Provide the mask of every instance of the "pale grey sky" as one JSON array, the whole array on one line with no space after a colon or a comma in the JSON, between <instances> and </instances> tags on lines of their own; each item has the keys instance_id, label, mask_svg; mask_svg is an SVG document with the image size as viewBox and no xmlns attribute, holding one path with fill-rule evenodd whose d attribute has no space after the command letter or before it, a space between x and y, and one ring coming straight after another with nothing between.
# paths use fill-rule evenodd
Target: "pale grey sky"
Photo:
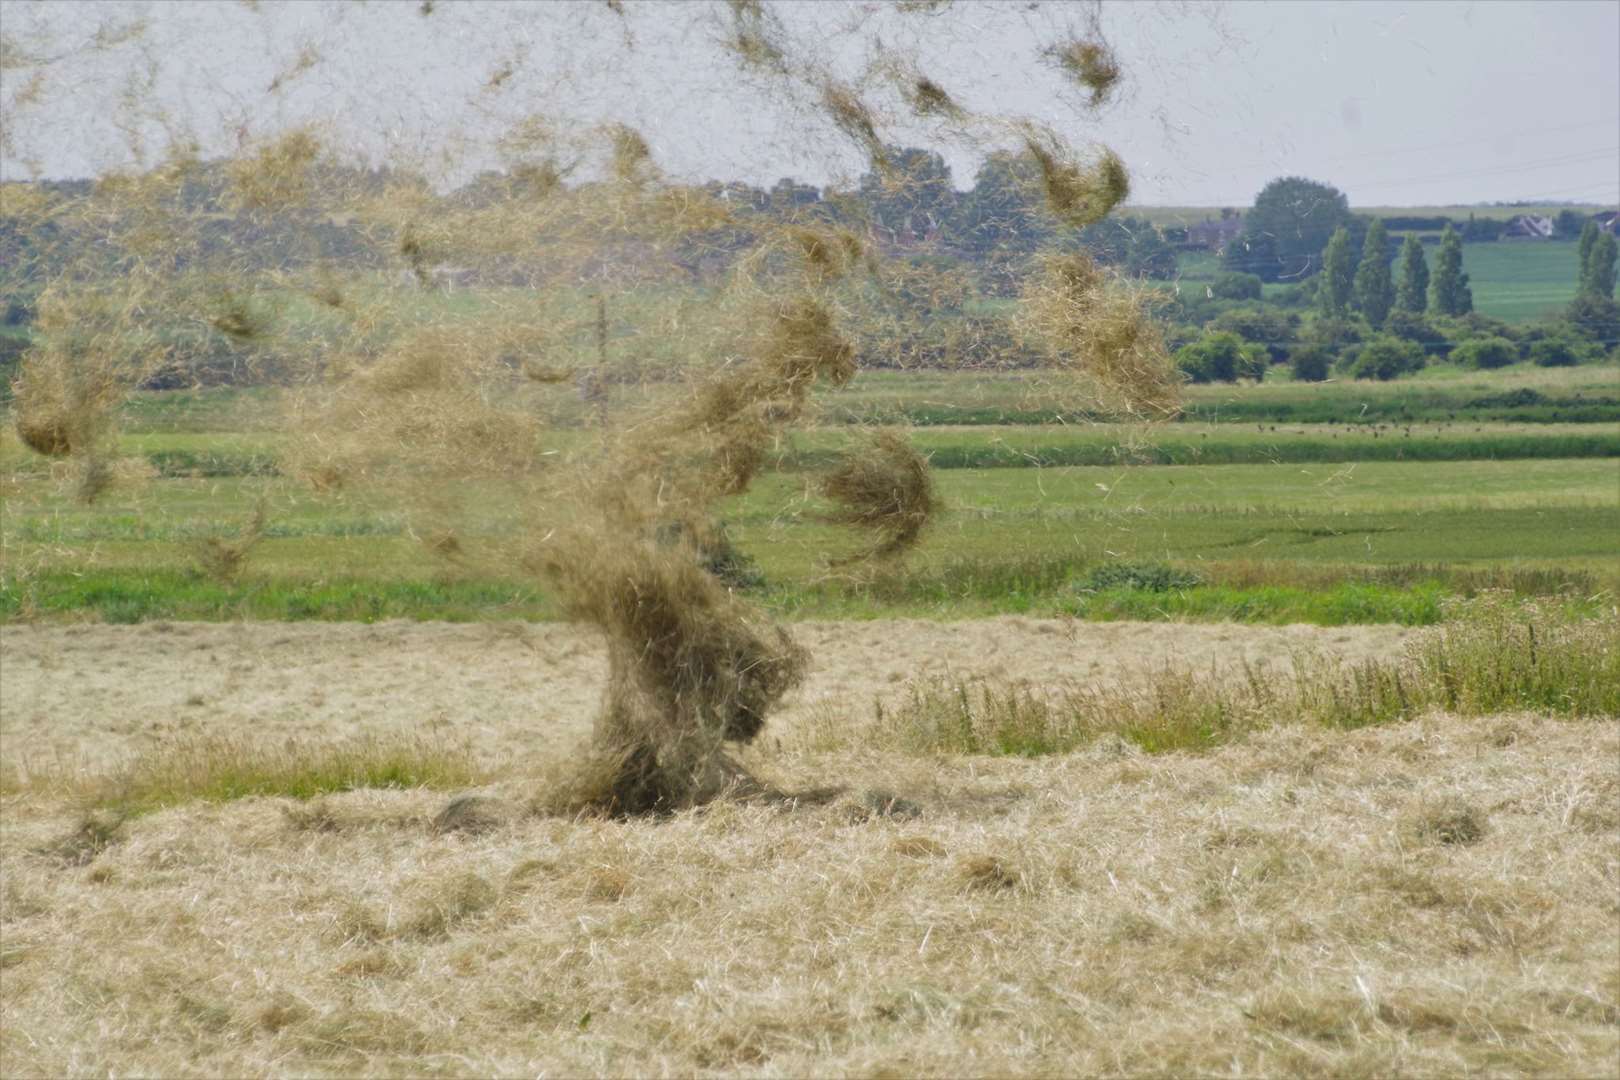
<instances>
[{"instance_id":1,"label":"pale grey sky","mask_svg":"<svg viewBox=\"0 0 1620 1080\"><path fill-rule=\"evenodd\" d=\"M908 58L976 112L1035 116L1082 145L1095 139L1116 148L1133 171L1136 203L1243 206L1274 176L1296 173L1336 184L1360 207L1526 199L1620 201L1620 0L1105 3L1097 18L1125 64L1126 80L1117 103L1095 114L1039 53L1040 45L1086 28L1092 4L960 1L938 12L909 14L865 0L767 3L797 55L837 77L856 81L884 56ZM185 130L213 154L280 127L316 121L339 149L371 160L410 159L452 182L493 161L492 140L516 120L539 113L574 133L595 122L624 121L643 130L660 165L679 178L850 180L863 169L860 153L834 129L807 92L747 74L718 46L730 21L724 4L628 0L623 18L595 0L539 4L441 0L423 17L419 1L109 0L101 3L0 0L6 58L0 81L9 145L0 164L7 178L88 174L129 163L131 134L154 156L172 131ZM1007 141L1003 130L927 131L911 125L902 106L866 81L884 138L941 148L965 188L981 153ZM48 63L13 67L20 53Z\"/></svg>"}]
</instances>

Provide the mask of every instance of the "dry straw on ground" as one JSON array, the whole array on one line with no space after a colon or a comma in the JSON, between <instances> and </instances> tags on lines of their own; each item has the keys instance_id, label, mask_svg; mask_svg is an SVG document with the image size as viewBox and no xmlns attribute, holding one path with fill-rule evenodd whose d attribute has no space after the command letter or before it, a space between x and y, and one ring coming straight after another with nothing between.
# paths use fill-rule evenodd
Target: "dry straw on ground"
<instances>
[{"instance_id":1,"label":"dry straw on ground","mask_svg":"<svg viewBox=\"0 0 1620 1080\"><path fill-rule=\"evenodd\" d=\"M1114 745L1058 758L918 765L851 746L781 763L802 779L883 786L923 806L920 816L850 815L847 805L719 804L653 824L495 814L469 829L442 827L443 793L362 790L305 803L279 797L188 804L124 821L89 819L51 798L7 796L0 842L0 954L7 994L0 1044L11 1076L62 1075L86 1068L118 1074L411 1073L436 1060L472 1075L718 1073L965 1075L987 1069L1056 1075L1493 1073L1533 1076L1605 1076L1620 1050L1620 916L1614 905L1620 793L1608 764L1620 750L1614 723L1513 718L1525 737L1503 746L1496 721L1434 715L1419 723L1353 733L1281 731L1213 755L1148 757ZM1471 844L1407 830L1415 793L1489 809L1489 827ZM484 792L528 790L519 777Z\"/></svg>"}]
</instances>

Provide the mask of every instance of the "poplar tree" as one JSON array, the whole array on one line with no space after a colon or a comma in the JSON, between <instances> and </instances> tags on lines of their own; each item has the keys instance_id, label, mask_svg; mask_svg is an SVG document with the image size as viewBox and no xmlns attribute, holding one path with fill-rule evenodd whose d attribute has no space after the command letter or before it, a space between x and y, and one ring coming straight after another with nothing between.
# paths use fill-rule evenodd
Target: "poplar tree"
<instances>
[{"instance_id":1,"label":"poplar tree","mask_svg":"<svg viewBox=\"0 0 1620 1080\"><path fill-rule=\"evenodd\" d=\"M1368 229L1363 248L1362 257L1354 279L1355 299L1360 309L1371 325L1376 328L1383 325L1394 302L1394 286L1391 268L1387 253L1387 232L1382 219L1375 218Z\"/></svg>"},{"instance_id":2,"label":"poplar tree","mask_svg":"<svg viewBox=\"0 0 1620 1080\"><path fill-rule=\"evenodd\" d=\"M1340 227L1333 234L1323 253L1323 275L1319 290L1322 308L1326 314L1337 317L1346 314L1354 293L1354 271L1348 229Z\"/></svg>"},{"instance_id":3,"label":"poplar tree","mask_svg":"<svg viewBox=\"0 0 1620 1080\"><path fill-rule=\"evenodd\" d=\"M1461 316L1474 310L1468 275L1462 270L1462 247L1461 238L1449 222L1443 234L1432 281L1433 303L1436 312L1443 315Z\"/></svg>"},{"instance_id":4,"label":"poplar tree","mask_svg":"<svg viewBox=\"0 0 1620 1080\"><path fill-rule=\"evenodd\" d=\"M1595 222L1588 221L1584 226L1579 237L1579 264L1578 293L1589 291L1589 282L1591 255L1600 233Z\"/></svg>"},{"instance_id":5,"label":"poplar tree","mask_svg":"<svg viewBox=\"0 0 1620 1080\"><path fill-rule=\"evenodd\" d=\"M1595 227L1588 225L1594 232L1592 243L1588 244L1583 234L1582 244L1583 250L1578 293L1596 298L1613 300L1616 286L1616 272L1617 244L1614 235L1606 232L1598 234Z\"/></svg>"},{"instance_id":6,"label":"poplar tree","mask_svg":"<svg viewBox=\"0 0 1620 1080\"><path fill-rule=\"evenodd\" d=\"M1401 252L1401 273L1395 303L1397 309L1421 315L1427 308L1429 280L1430 276L1421 242L1416 235L1409 234L1404 241Z\"/></svg>"}]
</instances>

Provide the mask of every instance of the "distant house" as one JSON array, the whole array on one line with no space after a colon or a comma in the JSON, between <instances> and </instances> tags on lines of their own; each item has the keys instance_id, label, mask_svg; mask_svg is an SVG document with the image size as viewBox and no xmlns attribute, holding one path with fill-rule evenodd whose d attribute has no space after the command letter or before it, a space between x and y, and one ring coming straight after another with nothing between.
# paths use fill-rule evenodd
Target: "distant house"
<instances>
[{"instance_id":1,"label":"distant house","mask_svg":"<svg viewBox=\"0 0 1620 1080\"><path fill-rule=\"evenodd\" d=\"M1218 253L1243 234L1243 220L1240 212L1217 219L1208 218L1187 228L1186 247L1208 249Z\"/></svg>"},{"instance_id":2,"label":"distant house","mask_svg":"<svg viewBox=\"0 0 1620 1080\"><path fill-rule=\"evenodd\" d=\"M1510 220L1501 235L1503 239L1551 239L1555 232L1554 220L1549 216L1526 214L1516 216Z\"/></svg>"},{"instance_id":3,"label":"distant house","mask_svg":"<svg viewBox=\"0 0 1620 1080\"><path fill-rule=\"evenodd\" d=\"M1596 223L1601 231L1620 236L1620 211L1608 210L1599 212L1591 216L1591 220Z\"/></svg>"}]
</instances>

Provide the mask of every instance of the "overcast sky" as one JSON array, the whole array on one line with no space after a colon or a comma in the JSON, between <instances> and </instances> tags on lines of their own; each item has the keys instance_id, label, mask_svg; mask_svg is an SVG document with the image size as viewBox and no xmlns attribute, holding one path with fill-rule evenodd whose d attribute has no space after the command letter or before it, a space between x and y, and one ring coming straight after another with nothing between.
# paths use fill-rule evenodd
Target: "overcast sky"
<instances>
[{"instance_id":1,"label":"overcast sky","mask_svg":"<svg viewBox=\"0 0 1620 1080\"><path fill-rule=\"evenodd\" d=\"M887 58L909 60L977 113L1039 118L1081 145L1097 140L1115 148L1132 168L1136 203L1243 207L1271 177L1294 173L1334 183L1359 207L1511 200L1620 201L1620 1L1145 3L1104 5L1096 17L1127 73L1117 102L1094 112L1040 51L1089 27L1092 5L968 2L911 14L870 2L767 3L794 58L863 89L885 139L941 148L965 188L983 152L1008 142L1004 126L951 132L918 128L872 73ZM539 114L576 135L596 122L623 121L643 130L661 167L681 179L850 181L863 169L861 153L833 127L804 87L746 73L720 45L731 22L724 4L627 1L623 17L596 0L543 4L436 1L426 16L419 0L321 1L0 2L5 54L0 90L6 118L5 177L85 175L130 163L132 136L151 159L176 130L197 138L211 155L287 125L316 120L339 150L370 161L409 160L452 182L495 162L495 136L523 117Z\"/></svg>"}]
</instances>

